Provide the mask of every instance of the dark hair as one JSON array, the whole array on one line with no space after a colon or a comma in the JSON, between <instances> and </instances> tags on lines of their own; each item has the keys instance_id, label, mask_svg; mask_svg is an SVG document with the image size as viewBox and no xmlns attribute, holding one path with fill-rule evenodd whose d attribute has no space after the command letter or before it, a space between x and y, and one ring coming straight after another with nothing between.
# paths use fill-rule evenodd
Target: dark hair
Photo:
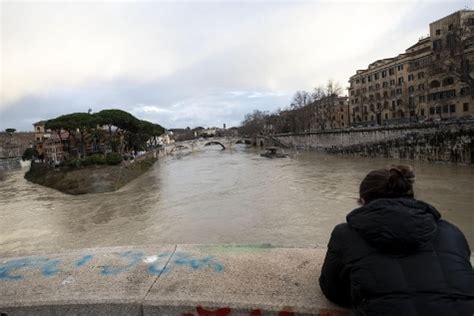
<instances>
[{"instance_id":1,"label":"dark hair","mask_svg":"<svg viewBox=\"0 0 474 316\"><path fill-rule=\"evenodd\" d=\"M375 170L370 172L362 181L360 185L359 192L360 198L366 203L381 198L398 198L403 197L410 198L414 198L413 184L415 180L415 174L412 168L413 167L401 165L399 166L393 166L389 168Z\"/></svg>"}]
</instances>

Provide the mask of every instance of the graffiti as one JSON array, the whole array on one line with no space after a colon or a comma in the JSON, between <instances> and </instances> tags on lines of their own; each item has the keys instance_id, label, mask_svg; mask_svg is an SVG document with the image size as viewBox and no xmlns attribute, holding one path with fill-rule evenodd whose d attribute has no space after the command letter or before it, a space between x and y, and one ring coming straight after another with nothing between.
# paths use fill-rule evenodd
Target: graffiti
<instances>
[{"instance_id":1,"label":"graffiti","mask_svg":"<svg viewBox=\"0 0 474 316\"><path fill-rule=\"evenodd\" d=\"M78 260L76 262L75 266L77 267L81 267L85 265L93 259L93 256L91 255L86 255L84 256Z\"/></svg>"},{"instance_id":2,"label":"graffiti","mask_svg":"<svg viewBox=\"0 0 474 316\"><path fill-rule=\"evenodd\" d=\"M180 315L183 316L232 316L232 311L229 307L214 309L216 310L210 310L206 309L201 306L196 306L196 314L192 313L184 313ZM314 316L349 316L350 312L340 310L328 309L322 309L318 311L318 313ZM299 313L292 312L290 307L285 307L280 311L278 312L278 316L294 316ZM249 316L262 316L262 311L259 309L254 309L249 312ZM240 310L237 314L241 315L242 313Z\"/></svg>"},{"instance_id":3,"label":"graffiti","mask_svg":"<svg viewBox=\"0 0 474 316\"><path fill-rule=\"evenodd\" d=\"M4 263L0 265L0 280L18 280L23 278L22 275L17 274L17 271L21 269L39 269L43 276L49 277L58 274L59 270L58 266L61 261L57 259L39 258L26 258L24 259L20 259L14 260Z\"/></svg>"},{"instance_id":4,"label":"graffiti","mask_svg":"<svg viewBox=\"0 0 474 316\"><path fill-rule=\"evenodd\" d=\"M132 251L128 251L126 252L118 255L122 258L126 259L128 263L128 264L122 267L117 267L106 265L107 266L102 266L101 273L101 274L106 275L115 275L126 271L135 266L141 262L144 256L143 252Z\"/></svg>"},{"instance_id":5,"label":"graffiti","mask_svg":"<svg viewBox=\"0 0 474 316\"><path fill-rule=\"evenodd\" d=\"M223 272L224 266L211 256L197 257L185 252L172 253L170 252L164 252L157 255L147 256L142 251L128 251L115 254L119 260L118 264L109 264L100 266L99 273L104 276L113 276L127 271L144 263L147 273L151 275L159 275L167 273L178 267L184 267L193 270L210 269L215 272ZM11 281L23 279L19 271L24 269L39 270L43 276L48 277L53 276L61 271L59 267L62 263L60 259L42 258L30 258L18 259L0 263L0 281ZM81 257L73 261L72 266L77 269L82 268L93 261L94 256L89 254Z\"/></svg>"},{"instance_id":6,"label":"graffiti","mask_svg":"<svg viewBox=\"0 0 474 316\"><path fill-rule=\"evenodd\" d=\"M199 259L194 258L188 254L184 253L176 253L172 260L175 265L184 266L189 265L193 270L197 270L208 267L213 269L216 272L222 272L224 268L223 265L215 261L212 256L207 256L203 258Z\"/></svg>"}]
</instances>

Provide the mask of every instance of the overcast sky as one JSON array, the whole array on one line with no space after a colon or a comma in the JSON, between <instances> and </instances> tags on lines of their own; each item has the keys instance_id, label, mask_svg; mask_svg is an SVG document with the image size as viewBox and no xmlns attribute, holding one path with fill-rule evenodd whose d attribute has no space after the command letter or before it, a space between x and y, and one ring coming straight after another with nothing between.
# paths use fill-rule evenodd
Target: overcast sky
<instances>
[{"instance_id":1,"label":"overcast sky","mask_svg":"<svg viewBox=\"0 0 474 316\"><path fill-rule=\"evenodd\" d=\"M0 131L10 126L22 130L32 130L32 123L66 113L92 110L96 112L106 108L118 108L131 112L137 117L161 124L167 128L180 127L238 125L246 113L256 109L273 111L288 106L296 90L311 90L332 78L346 88L348 77L377 59L396 56L429 32L429 23L469 5L470 1L428 2L414 1L332 2L152 2L102 1L73 3L56 1L44 3L34 2L1 2Z\"/></svg>"}]
</instances>

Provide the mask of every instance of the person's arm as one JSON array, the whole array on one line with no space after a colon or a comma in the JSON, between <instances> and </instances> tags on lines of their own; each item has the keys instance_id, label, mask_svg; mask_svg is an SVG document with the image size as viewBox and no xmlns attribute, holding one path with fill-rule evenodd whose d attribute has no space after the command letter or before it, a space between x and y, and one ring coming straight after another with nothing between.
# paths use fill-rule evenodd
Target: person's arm
<instances>
[{"instance_id":1,"label":"person's arm","mask_svg":"<svg viewBox=\"0 0 474 316\"><path fill-rule=\"evenodd\" d=\"M349 307L351 304L351 297L350 293L351 288L348 270L346 269L342 255L343 247L347 242L343 237L342 231L346 224L342 224L335 227L331 235L326 255L319 280L321 289L327 298L338 305L345 307Z\"/></svg>"}]
</instances>

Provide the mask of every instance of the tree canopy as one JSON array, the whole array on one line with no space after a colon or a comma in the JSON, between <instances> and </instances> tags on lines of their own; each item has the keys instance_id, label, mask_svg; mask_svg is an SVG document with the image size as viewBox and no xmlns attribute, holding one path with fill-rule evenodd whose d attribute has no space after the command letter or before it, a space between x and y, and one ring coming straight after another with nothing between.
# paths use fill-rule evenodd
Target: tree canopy
<instances>
[{"instance_id":1,"label":"tree canopy","mask_svg":"<svg viewBox=\"0 0 474 316\"><path fill-rule=\"evenodd\" d=\"M64 130L69 132L74 139L76 131L80 132L81 140L81 150L84 155L83 145L85 133L89 133L96 136L98 130L103 129L104 126L108 126L110 131L109 140L109 145L120 140L121 146L117 148L122 151L122 143L124 139L128 145L129 149L139 150L145 148L148 139L162 134L166 131L161 125L152 123L144 120L140 120L128 112L116 109L106 109L97 113L85 112L80 112L62 115L56 118L48 120L44 128L59 131ZM112 133L112 127L115 127L115 133ZM115 151L116 146L111 146Z\"/></svg>"}]
</instances>

